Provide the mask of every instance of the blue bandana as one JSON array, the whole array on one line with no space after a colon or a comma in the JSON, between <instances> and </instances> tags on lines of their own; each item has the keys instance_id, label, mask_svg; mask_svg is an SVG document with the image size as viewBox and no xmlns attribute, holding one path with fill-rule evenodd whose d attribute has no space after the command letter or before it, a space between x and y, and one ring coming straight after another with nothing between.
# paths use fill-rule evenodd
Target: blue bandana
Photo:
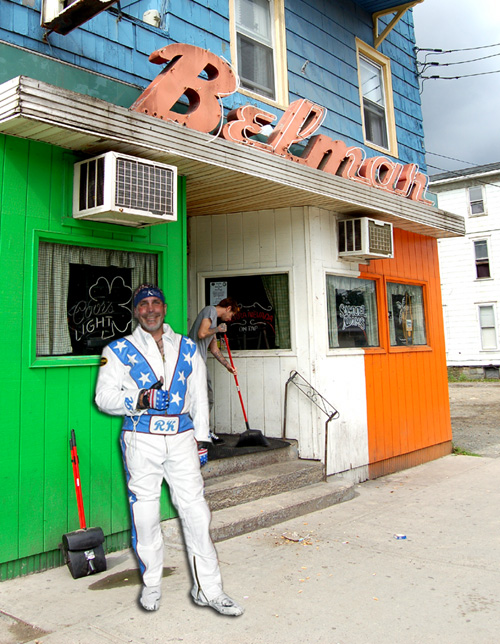
<instances>
[{"instance_id":1,"label":"blue bandana","mask_svg":"<svg viewBox=\"0 0 500 644\"><path fill-rule=\"evenodd\" d=\"M158 288L153 286L149 287L145 286L138 291L134 296L134 300L133 302L134 308L144 299L148 297L155 297L159 299L165 304L165 300L163 292Z\"/></svg>"}]
</instances>

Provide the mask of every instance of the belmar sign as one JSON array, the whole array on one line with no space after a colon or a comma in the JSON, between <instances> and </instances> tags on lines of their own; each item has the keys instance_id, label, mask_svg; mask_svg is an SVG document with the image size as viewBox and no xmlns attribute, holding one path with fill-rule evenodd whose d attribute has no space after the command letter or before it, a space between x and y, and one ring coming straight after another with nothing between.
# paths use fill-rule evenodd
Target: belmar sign
<instances>
[{"instance_id":1,"label":"belmar sign","mask_svg":"<svg viewBox=\"0 0 500 644\"><path fill-rule=\"evenodd\" d=\"M175 122L198 131L209 133L219 128L219 137L271 153L303 165L336 175L419 202L433 204L424 197L427 185L427 176L419 172L417 164L400 164L381 156L366 158L364 150L358 147L350 147L340 140L334 140L324 134L313 135L325 119L326 109L306 99L299 99L290 104L265 143L252 137L262 133L262 128L276 121L276 115L249 104L230 111L225 124L221 126L224 116L221 98L237 91L239 82L237 76L226 61L209 51L189 44L171 44L152 53L148 59L153 63L166 65L129 109L158 118ZM183 95L189 102L186 113L178 113L172 109ZM292 145L301 143L309 139L300 157L289 152Z\"/></svg>"}]
</instances>

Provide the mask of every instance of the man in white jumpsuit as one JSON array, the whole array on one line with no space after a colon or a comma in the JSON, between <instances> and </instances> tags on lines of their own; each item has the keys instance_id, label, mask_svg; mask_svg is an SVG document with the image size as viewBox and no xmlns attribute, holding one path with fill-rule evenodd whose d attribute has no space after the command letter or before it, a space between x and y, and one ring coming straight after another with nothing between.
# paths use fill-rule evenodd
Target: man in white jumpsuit
<instances>
[{"instance_id":1,"label":"man in white jumpsuit","mask_svg":"<svg viewBox=\"0 0 500 644\"><path fill-rule=\"evenodd\" d=\"M145 610L157 610L160 604L163 567L163 543L160 524L160 490L165 478L182 523L188 557L193 578L191 597L198 606L209 606L224 615L239 616L244 610L223 592L217 555L209 534L210 512L204 497L204 486L201 474L197 442L209 442L208 405L205 365L192 341L187 337L174 333L170 326L163 322L167 310L163 291L152 285L142 285L133 294L134 316L139 324L132 334L109 344L103 351L96 390L96 403L100 410L111 415L124 415L121 438L122 451L127 480L132 522L132 545L138 559L143 581L140 603Z\"/></svg>"}]
</instances>

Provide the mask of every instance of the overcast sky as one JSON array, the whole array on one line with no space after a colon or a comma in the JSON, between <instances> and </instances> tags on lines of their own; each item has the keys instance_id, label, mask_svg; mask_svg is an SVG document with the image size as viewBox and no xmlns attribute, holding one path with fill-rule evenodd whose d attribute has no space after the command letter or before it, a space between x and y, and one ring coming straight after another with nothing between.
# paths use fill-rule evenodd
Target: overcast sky
<instances>
[{"instance_id":1,"label":"overcast sky","mask_svg":"<svg viewBox=\"0 0 500 644\"><path fill-rule=\"evenodd\" d=\"M429 174L500 161L500 73L451 80L427 80L423 81L422 103L428 170ZM417 47L430 48L449 50L480 47L500 43L500 0L425 0L413 9ZM443 63L462 61L491 56L485 60L448 66L430 67L423 72L424 77L434 75L453 77L496 70L500 70L500 46L437 55L419 51L418 59ZM460 160L455 161L431 154L430 152Z\"/></svg>"}]
</instances>

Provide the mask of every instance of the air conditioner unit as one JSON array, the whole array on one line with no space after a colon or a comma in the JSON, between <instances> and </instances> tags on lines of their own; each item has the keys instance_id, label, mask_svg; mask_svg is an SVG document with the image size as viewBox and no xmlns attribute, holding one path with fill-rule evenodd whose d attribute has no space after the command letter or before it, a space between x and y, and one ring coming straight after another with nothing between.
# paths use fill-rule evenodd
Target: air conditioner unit
<instances>
[{"instance_id":1,"label":"air conditioner unit","mask_svg":"<svg viewBox=\"0 0 500 644\"><path fill-rule=\"evenodd\" d=\"M60 34L65 35L75 28L88 21L96 15L117 2L119 0L42 0L41 15L41 26L45 28Z\"/></svg>"},{"instance_id":2,"label":"air conditioner unit","mask_svg":"<svg viewBox=\"0 0 500 644\"><path fill-rule=\"evenodd\" d=\"M366 217L351 218L338 221L338 239L339 257L346 259L351 259L356 260L360 258L367 259L393 258L394 254L393 245L393 228L391 223L377 220Z\"/></svg>"},{"instance_id":3,"label":"air conditioner unit","mask_svg":"<svg viewBox=\"0 0 500 644\"><path fill-rule=\"evenodd\" d=\"M74 165L73 218L118 224L128 226L143 227L177 220L177 168L172 166L114 152L109 152Z\"/></svg>"}]
</instances>

